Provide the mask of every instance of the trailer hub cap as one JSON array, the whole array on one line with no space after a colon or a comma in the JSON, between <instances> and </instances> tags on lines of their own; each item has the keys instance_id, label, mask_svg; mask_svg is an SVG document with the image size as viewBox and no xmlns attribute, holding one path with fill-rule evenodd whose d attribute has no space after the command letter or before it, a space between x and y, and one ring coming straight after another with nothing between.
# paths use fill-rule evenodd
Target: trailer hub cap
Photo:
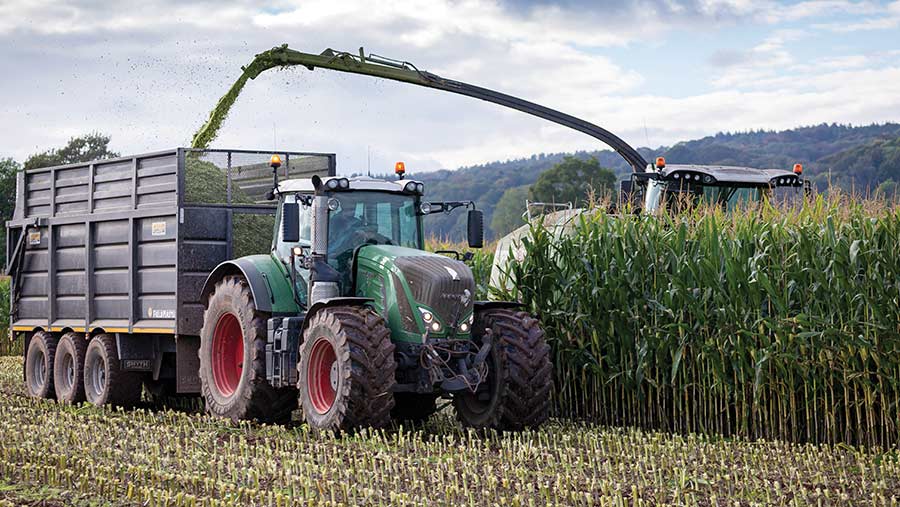
<instances>
[{"instance_id":1,"label":"trailer hub cap","mask_svg":"<svg viewBox=\"0 0 900 507\"><path fill-rule=\"evenodd\" d=\"M230 397L237 389L242 376L244 353L243 335L239 321L233 314L228 313L221 316L215 328L213 336L211 365L215 387L222 396Z\"/></svg>"},{"instance_id":2,"label":"trailer hub cap","mask_svg":"<svg viewBox=\"0 0 900 507\"><path fill-rule=\"evenodd\" d=\"M319 337L311 349L306 382L309 398L314 410L320 414L325 414L330 410L335 401L339 378L339 366L336 359L336 353L331 343L325 337Z\"/></svg>"},{"instance_id":3,"label":"trailer hub cap","mask_svg":"<svg viewBox=\"0 0 900 507\"><path fill-rule=\"evenodd\" d=\"M65 387L70 390L75 383L75 371L74 358L70 354L66 354L63 361L65 374Z\"/></svg>"},{"instance_id":4,"label":"trailer hub cap","mask_svg":"<svg viewBox=\"0 0 900 507\"><path fill-rule=\"evenodd\" d=\"M39 392L44 386L46 371L46 363L44 354L38 350L37 351L29 353L28 358L32 367L32 374L30 379L29 379L32 392Z\"/></svg>"}]
</instances>

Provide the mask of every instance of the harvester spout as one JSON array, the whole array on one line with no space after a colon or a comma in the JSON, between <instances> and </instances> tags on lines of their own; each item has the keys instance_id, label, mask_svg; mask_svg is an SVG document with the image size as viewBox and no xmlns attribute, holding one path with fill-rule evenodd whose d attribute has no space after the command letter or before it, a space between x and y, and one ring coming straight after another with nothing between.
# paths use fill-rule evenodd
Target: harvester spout
<instances>
[{"instance_id":1,"label":"harvester spout","mask_svg":"<svg viewBox=\"0 0 900 507\"><path fill-rule=\"evenodd\" d=\"M596 138L615 150L637 172L645 171L647 163L638 151L616 135L596 125L576 117L516 97L492 90L445 78L429 72L420 70L411 63L371 54L366 55L362 47L356 54L328 49L317 55L300 52L289 48L285 44L256 55L253 61L243 69L243 74L219 103L206 124L198 132L194 139L194 147L204 147L197 143L208 143L213 137L247 79L254 79L261 73L273 67L303 66L310 70L321 68L393 80L467 96L517 110L568 127Z\"/></svg>"}]
</instances>

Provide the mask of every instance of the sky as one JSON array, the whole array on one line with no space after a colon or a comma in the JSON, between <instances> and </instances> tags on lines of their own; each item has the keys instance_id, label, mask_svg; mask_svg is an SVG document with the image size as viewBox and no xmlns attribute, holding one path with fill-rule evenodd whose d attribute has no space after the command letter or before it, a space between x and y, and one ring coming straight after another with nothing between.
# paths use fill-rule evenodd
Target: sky
<instances>
[{"instance_id":1,"label":"sky","mask_svg":"<svg viewBox=\"0 0 900 507\"><path fill-rule=\"evenodd\" d=\"M300 51L317 54L326 48L356 52L361 45L368 52L410 62L439 75L512 94L569 113L609 129L634 146L660 147L725 131L778 130L821 123L865 124L900 121L900 1L639 0L536 2L526 1L372 0L178 1L174 0L55 2L43 0L0 0L0 156L22 160L30 154L63 145L70 137L96 131L112 136L112 148L127 155L187 145L214 105L256 53L284 43ZM367 77L301 68L268 70L246 86L212 147L269 150L273 149L337 153L338 172L390 172L396 160L404 160L410 173L555 152L605 149L600 141L525 114L462 96Z\"/></svg>"}]
</instances>

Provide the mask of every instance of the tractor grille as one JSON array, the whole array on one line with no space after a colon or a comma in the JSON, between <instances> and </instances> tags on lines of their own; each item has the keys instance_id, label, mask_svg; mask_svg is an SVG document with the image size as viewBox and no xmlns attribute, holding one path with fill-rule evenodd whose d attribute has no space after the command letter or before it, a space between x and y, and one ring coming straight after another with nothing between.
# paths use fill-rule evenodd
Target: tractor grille
<instances>
[{"instance_id":1,"label":"tractor grille","mask_svg":"<svg viewBox=\"0 0 900 507\"><path fill-rule=\"evenodd\" d=\"M392 273L393 284L396 291L397 302L400 315L402 328L406 331L414 333L418 333L419 329L412 309L403 289L403 286L397 275Z\"/></svg>"},{"instance_id":2,"label":"tractor grille","mask_svg":"<svg viewBox=\"0 0 900 507\"><path fill-rule=\"evenodd\" d=\"M397 258L395 263L405 276L416 302L426 305L434 310L440 320L447 326L454 326L472 309L474 302L475 284L473 275L469 267L461 262L441 256L410 256Z\"/></svg>"}]
</instances>

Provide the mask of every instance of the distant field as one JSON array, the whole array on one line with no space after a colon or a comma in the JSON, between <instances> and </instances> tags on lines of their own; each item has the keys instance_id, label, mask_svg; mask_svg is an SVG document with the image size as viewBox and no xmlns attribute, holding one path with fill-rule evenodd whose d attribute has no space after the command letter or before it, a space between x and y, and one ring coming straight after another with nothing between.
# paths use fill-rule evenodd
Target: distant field
<instances>
[{"instance_id":1,"label":"distant field","mask_svg":"<svg viewBox=\"0 0 900 507\"><path fill-rule=\"evenodd\" d=\"M305 426L284 427L232 423L197 414L143 409L123 412L86 406L64 407L50 401L35 401L22 396L20 358L0 357L0 485L0 505L147 505L151 506L310 505L659 505L806 505L827 504L896 505L900 489L900 461L896 452L860 451L847 446L820 446L683 436L567 423L553 423L538 432L482 437L458 430L446 411L432 419L424 430L379 432L339 437L310 433ZM47 497L48 503L35 503L35 499Z\"/></svg>"}]
</instances>

